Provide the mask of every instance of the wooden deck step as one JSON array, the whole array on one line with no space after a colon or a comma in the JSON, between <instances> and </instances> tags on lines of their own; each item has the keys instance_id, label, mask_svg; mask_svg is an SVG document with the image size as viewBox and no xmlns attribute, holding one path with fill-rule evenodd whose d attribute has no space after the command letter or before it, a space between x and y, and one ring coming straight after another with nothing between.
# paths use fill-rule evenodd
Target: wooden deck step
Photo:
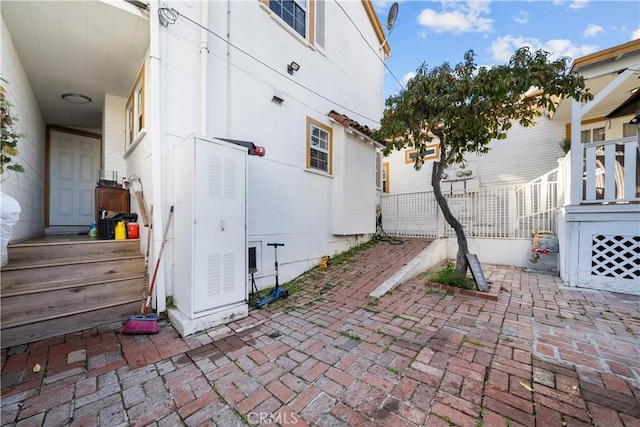
<instances>
[{"instance_id":1,"label":"wooden deck step","mask_svg":"<svg viewBox=\"0 0 640 427\"><path fill-rule=\"evenodd\" d=\"M110 306L96 306L91 310L65 316L25 325L2 329L1 340L1 347L4 348L24 344L65 334L87 330L116 322L124 321L128 316L140 314L141 301L133 301L125 304L117 304Z\"/></svg>"},{"instance_id":2,"label":"wooden deck step","mask_svg":"<svg viewBox=\"0 0 640 427\"><path fill-rule=\"evenodd\" d=\"M2 348L31 342L100 326L124 321L129 316L139 314L142 308L145 267L139 240L77 240L85 236L72 236L61 241L58 237L47 236L8 246L9 263L2 268L0 286L0 335Z\"/></svg>"},{"instance_id":3,"label":"wooden deck step","mask_svg":"<svg viewBox=\"0 0 640 427\"><path fill-rule=\"evenodd\" d=\"M103 283L107 283L130 279L138 280L142 285L144 278L144 273L128 273L116 274L106 277L83 278L71 280L63 279L44 282L38 282L22 284L17 286L3 284L2 289L2 297L5 298L22 295L33 295L44 292L67 289L71 289L80 286L86 286Z\"/></svg>"},{"instance_id":4,"label":"wooden deck step","mask_svg":"<svg viewBox=\"0 0 640 427\"><path fill-rule=\"evenodd\" d=\"M96 278L109 278L124 274L139 274L144 272L144 255L137 256L80 261L61 262L53 264L38 265L37 268L24 266L15 266L2 270L2 282L1 287L3 293L5 289L16 289L23 285L29 285L66 280L72 281L81 280L92 280Z\"/></svg>"},{"instance_id":5,"label":"wooden deck step","mask_svg":"<svg viewBox=\"0 0 640 427\"><path fill-rule=\"evenodd\" d=\"M133 255L141 255L140 242L137 238L129 240L98 240L75 242L37 243L23 243L13 244L8 247L9 263L3 267L2 271L23 267L31 267L58 263L62 260L67 261L75 260L80 261L104 258L118 258Z\"/></svg>"},{"instance_id":6,"label":"wooden deck step","mask_svg":"<svg viewBox=\"0 0 640 427\"><path fill-rule=\"evenodd\" d=\"M46 301L31 294L25 294L2 298L1 329L24 325L36 321L42 321L90 311L102 306L110 306L137 301L142 302L142 283L137 279L125 279L123 280L113 281L50 291L46 293Z\"/></svg>"}]
</instances>

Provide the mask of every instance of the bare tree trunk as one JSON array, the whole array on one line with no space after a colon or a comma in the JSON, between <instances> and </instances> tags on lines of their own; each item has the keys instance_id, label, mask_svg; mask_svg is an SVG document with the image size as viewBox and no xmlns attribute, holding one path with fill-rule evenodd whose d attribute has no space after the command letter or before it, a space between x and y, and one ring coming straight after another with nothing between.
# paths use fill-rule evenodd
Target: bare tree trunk
<instances>
[{"instance_id":1,"label":"bare tree trunk","mask_svg":"<svg viewBox=\"0 0 640 427\"><path fill-rule=\"evenodd\" d=\"M441 184L441 177L445 168L444 143L444 136L441 136L440 157L440 161L434 162L432 170L432 184L434 191L434 195L447 223L453 228L456 234L459 249L458 250L456 260L456 270L461 276L465 276L468 268L468 261L466 255L468 252L468 242L462 225L453 215L449 207L447 200L442 193Z\"/></svg>"}]
</instances>

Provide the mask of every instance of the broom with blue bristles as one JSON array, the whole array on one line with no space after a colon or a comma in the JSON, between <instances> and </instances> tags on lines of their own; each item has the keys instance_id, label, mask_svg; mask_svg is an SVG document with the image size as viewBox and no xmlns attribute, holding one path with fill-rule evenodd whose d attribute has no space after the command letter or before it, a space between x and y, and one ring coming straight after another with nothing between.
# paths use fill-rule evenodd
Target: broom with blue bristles
<instances>
[{"instance_id":1,"label":"broom with blue bristles","mask_svg":"<svg viewBox=\"0 0 640 427\"><path fill-rule=\"evenodd\" d=\"M144 306L143 311L141 315L132 316L128 318L122 330L122 334L154 334L159 332L158 318L157 314L148 314L148 312L160 262L166 241L169 227L173 214L174 207L171 206L169 215L164 230L162 240L151 283Z\"/></svg>"}]
</instances>

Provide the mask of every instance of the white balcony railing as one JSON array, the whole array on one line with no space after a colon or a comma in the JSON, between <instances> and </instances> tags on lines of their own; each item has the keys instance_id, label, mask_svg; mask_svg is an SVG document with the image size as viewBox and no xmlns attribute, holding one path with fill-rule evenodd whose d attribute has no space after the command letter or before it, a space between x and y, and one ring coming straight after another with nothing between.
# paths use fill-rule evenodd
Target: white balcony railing
<instances>
[{"instance_id":1,"label":"white balcony railing","mask_svg":"<svg viewBox=\"0 0 640 427\"><path fill-rule=\"evenodd\" d=\"M640 167L639 142L637 136L603 141L582 144L583 156L582 183L577 179L570 180L571 175L569 157L562 160L559 165L559 175L561 202L560 207L564 204L565 196L569 190L569 185L582 185L580 204L603 204L640 202Z\"/></svg>"}]
</instances>

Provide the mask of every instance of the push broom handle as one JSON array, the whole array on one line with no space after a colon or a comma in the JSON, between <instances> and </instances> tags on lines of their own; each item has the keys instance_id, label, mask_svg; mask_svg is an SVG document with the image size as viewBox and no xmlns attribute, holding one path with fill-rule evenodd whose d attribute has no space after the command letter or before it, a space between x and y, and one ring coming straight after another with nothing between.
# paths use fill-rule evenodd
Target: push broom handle
<instances>
[{"instance_id":1,"label":"push broom handle","mask_svg":"<svg viewBox=\"0 0 640 427\"><path fill-rule=\"evenodd\" d=\"M153 275L143 314L146 316L150 305L150 302L153 292L159 265L164 248L168 232L169 226L173 215L174 207L175 206L171 206L169 215L164 230L161 244Z\"/></svg>"}]
</instances>

